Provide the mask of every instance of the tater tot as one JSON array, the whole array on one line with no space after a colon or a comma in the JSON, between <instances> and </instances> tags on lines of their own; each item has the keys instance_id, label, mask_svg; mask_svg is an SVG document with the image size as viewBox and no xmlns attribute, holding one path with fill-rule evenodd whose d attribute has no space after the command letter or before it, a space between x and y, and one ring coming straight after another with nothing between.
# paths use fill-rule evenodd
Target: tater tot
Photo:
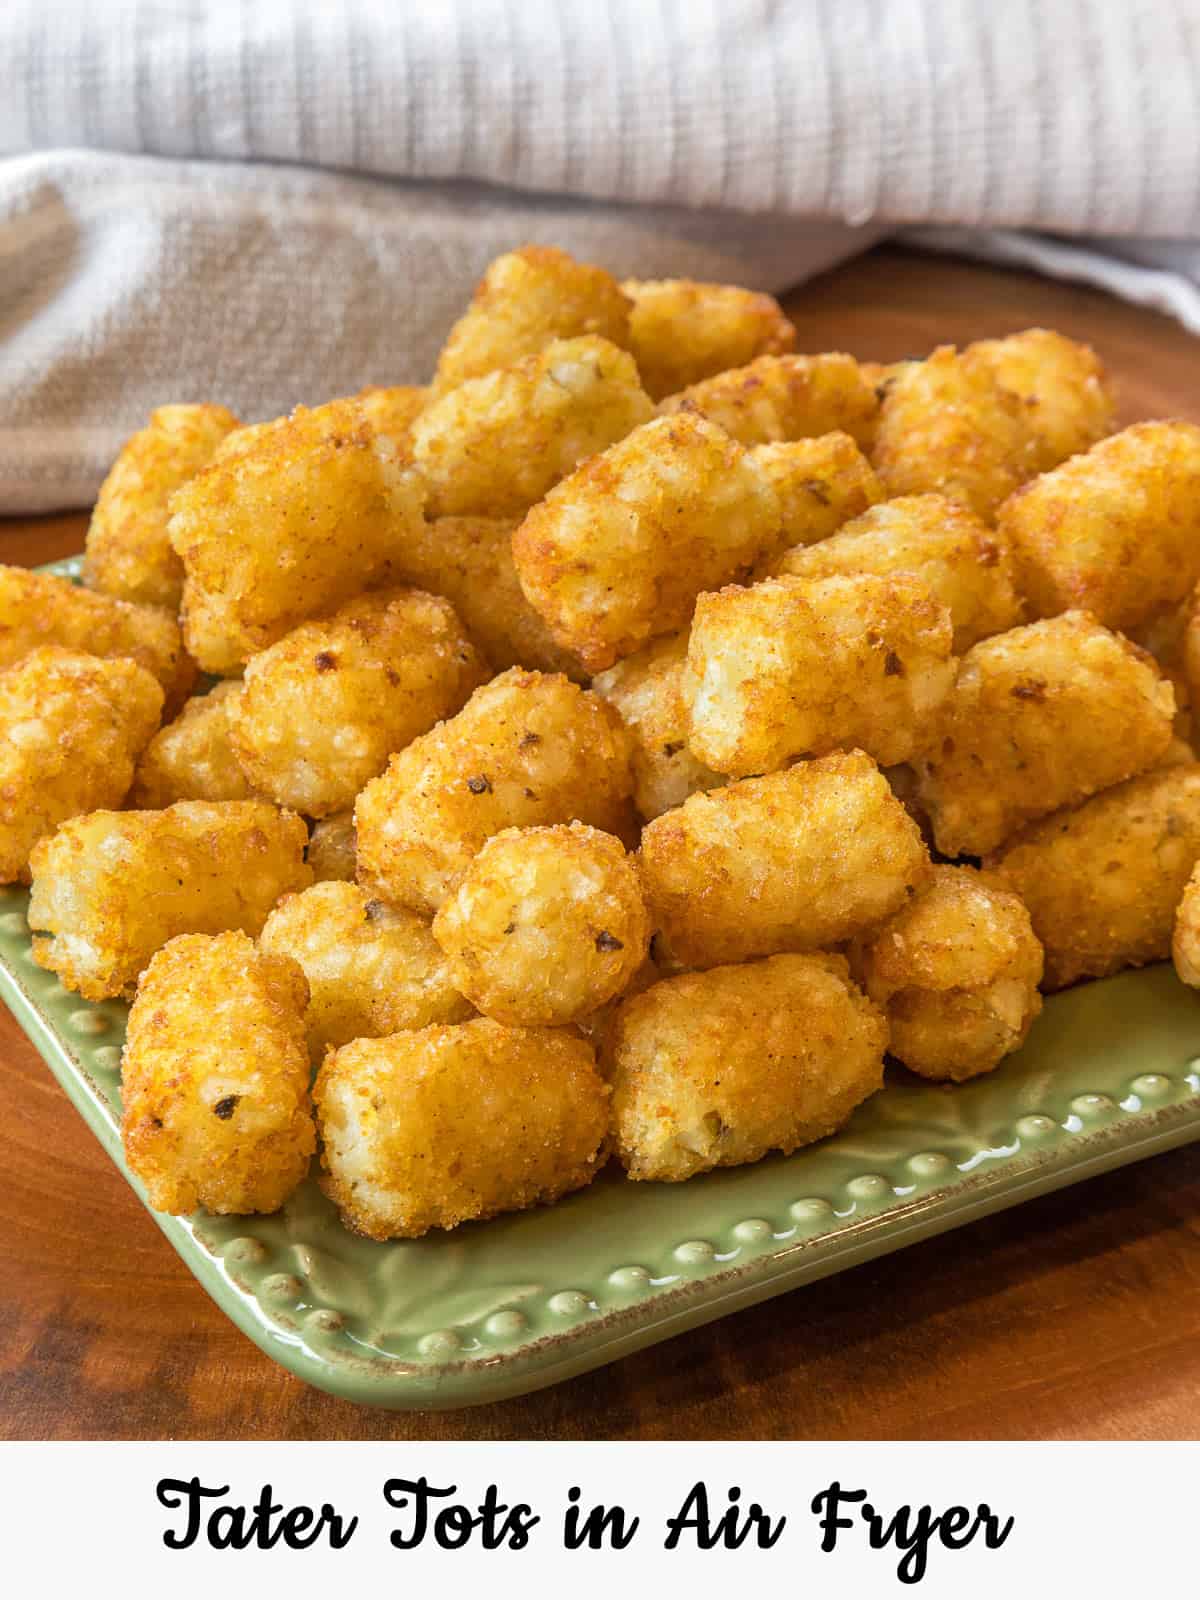
<instances>
[{"instance_id":1,"label":"tater tot","mask_svg":"<svg viewBox=\"0 0 1200 1600\"><path fill-rule=\"evenodd\" d=\"M241 694L241 682L226 681L187 701L179 715L154 735L140 757L128 801L136 809L162 809L180 800L230 801L254 798L254 792L234 753L228 712L231 698Z\"/></svg>"},{"instance_id":2,"label":"tater tot","mask_svg":"<svg viewBox=\"0 0 1200 1600\"><path fill-rule=\"evenodd\" d=\"M889 1052L912 1071L927 1078L960 1082L993 1069L1004 1057L1019 1048L1043 1005L1038 989L1043 973L1043 953L1022 900L968 866L934 865L930 879L917 896L880 927L865 935L850 960L870 998L885 1011L890 1028Z\"/></svg>"},{"instance_id":3,"label":"tater tot","mask_svg":"<svg viewBox=\"0 0 1200 1600\"><path fill-rule=\"evenodd\" d=\"M347 810L321 820L313 827L305 857L316 882L335 881L355 882L356 852L353 810Z\"/></svg>"},{"instance_id":4,"label":"tater tot","mask_svg":"<svg viewBox=\"0 0 1200 1600\"><path fill-rule=\"evenodd\" d=\"M42 646L0 673L0 882L29 881L30 851L67 819L97 808L121 805L130 789L137 757L157 727L163 699L161 687L147 670L128 659L107 660L54 646Z\"/></svg>"},{"instance_id":5,"label":"tater tot","mask_svg":"<svg viewBox=\"0 0 1200 1600\"><path fill-rule=\"evenodd\" d=\"M414 422L429 403L430 393L428 388L420 386L386 386L371 385L362 389L356 397L367 419L377 433L389 438L400 448L407 446Z\"/></svg>"},{"instance_id":6,"label":"tater tot","mask_svg":"<svg viewBox=\"0 0 1200 1600\"><path fill-rule=\"evenodd\" d=\"M641 837L641 871L651 919L671 960L697 968L782 952L818 949L839 943L895 912L926 879L930 862L918 828L870 757L857 750L800 763L783 772L735 782L706 794L697 794L647 825Z\"/></svg>"},{"instance_id":7,"label":"tater tot","mask_svg":"<svg viewBox=\"0 0 1200 1600\"><path fill-rule=\"evenodd\" d=\"M380 1039L360 1039L327 1056L314 1090L326 1172L324 1186L348 1225L374 1239L411 1237L551 1201L590 1183L606 1158L609 1091L596 1069L592 1047L571 1030L509 1028L482 1017L462 1024L402 1032Z\"/></svg>"},{"instance_id":8,"label":"tater tot","mask_svg":"<svg viewBox=\"0 0 1200 1600\"><path fill-rule=\"evenodd\" d=\"M318 1059L327 1046L340 1046L360 1037L376 1037L401 1030L466 1020L474 1010L453 985L447 961L425 921L413 912L387 905L354 883L326 881L282 897L267 917L258 943L269 954L290 957L302 968L310 993L305 1017L310 1051Z\"/></svg>"},{"instance_id":9,"label":"tater tot","mask_svg":"<svg viewBox=\"0 0 1200 1600\"><path fill-rule=\"evenodd\" d=\"M645 822L682 803L690 794L720 786L727 778L700 763L687 746L687 706L682 692L688 640L686 631L657 640L594 678L590 687L615 706L632 738L635 807Z\"/></svg>"},{"instance_id":10,"label":"tater tot","mask_svg":"<svg viewBox=\"0 0 1200 1600\"><path fill-rule=\"evenodd\" d=\"M1101 626L1087 612L1071 612L999 634L976 645L962 659L956 683L943 712L938 749L925 761L918 761L919 797L930 816L938 850L946 856L979 855L994 849L1025 823L1083 799L1156 764L1170 743L1175 694L1148 654Z\"/></svg>"},{"instance_id":11,"label":"tater tot","mask_svg":"<svg viewBox=\"0 0 1200 1600\"><path fill-rule=\"evenodd\" d=\"M1124 630L1141 625L1158 610L1183 600L1200 575L1200 425L1168 421L1135 424L1036 479L1002 506L997 522L1012 544L1019 584L1037 616L1051 616L1069 608L1088 608L1106 625Z\"/></svg>"},{"instance_id":12,"label":"tater tot","mask_svg":"<svg viewBox=\"0 0 1200 1600\"><path fill-rule=\"evenodd\" d=\"M422 481L393 443L369 425L360 402L341 400L310 410L299 406L291 417L265 427L247 448L217 460L176 492L169 527L171 542L184 563L183 623L188 649L207 672L235 676L249 656L268 647L303 620L332 609L366 587L380 585L392 576L394 551L423 513Z\"/></svg>"},{"instance_id":13,"label":"tater tot","mask_svg":"<svg viewBox=\"0 0 1200 1600\"><path fill-rule=\"evenodd\" d=\"M186 654L177 620L161 608L129 603L83 589L65 578L0 564L0 670L14 664L37 646L50 643L106 659L121 657L131 659L151 673L163 687L166 713L171 714L181 706L196 679L195 665Z\"/></svg>"},{"instance_id":14,"label":"tater tot","mask_svg":"<svg viewBox=\"0 0 1200 1600\"><path fill-rule=\"evenodd\" d=\"M881 1012L850 980L846 960L836 954L789 955L667 979L619 1005L605 1038L605 1060L612 1087L616 1153L633 1180L678 1182L710 1169L754 1162L775 1149L786 1154L838 1130L857 1106L881 1087L888 1028Z\"/></svg>"},{"instance_id":15,"label":"tater tot","mask_svg":"<svg viewBox=\"0 0 1200 1600\"><path fill-rule=\"evenodd\" d=\"M656 418L583 465L531 510L513 536L513 552L522 588L561 646L578 656L590 671L601 671L658 635L686 625L699 592L747 574L766 546L778 541L780 523L777 496L747 453L719 428L696 416Z\"/></svg>"},{"instance_id":16,"label":"tater tot","mask_svg":"<svg viewBox=\"0 0 1200 1600\"><path fill-rule=\"evenodd\" d=\"M973 357L985 360L1002 386L1017 395L1025 407L1025 424L1034 441L1034 470L1045 472L1078 452L1086 450L1114 429L1115 404L1105 368L1092 348L1048 329L1034 328L1000 339L977 342L968 347Z\"/></svg>"},{"instance_id":17,"label":"tater tot","mask_svg":"<svg viewBox=\"0 0 1200 1600\"><path fill-rule=\"evenodd\" d=\"M664 414L683 412L705 417L747 447L843 432L865 447L873 437L879 405L875 391L852 356L837 352L813 355L765 355L741 368L721 373L667 398L659 406Z\"/></svg>"},{"instance_id":18,"label":"tater tot","mask_svg":"<svg viewBox=\"0 0 1200 1600\"><path fill-rule=\"evenodd\" d=\"M1176 909L1171 945L1171 956L1178 976L1182 982L1192 987L1200 987L1200 863L1192 871Z\"/></svg>"},{"instance_id":19,"label":"tater tot","mask_svg":"<svg viewBox=\"0 0 1200 1600\"><path fill-rule=\"evenodd\" d=\"M249 782L257 792L316 818L349 808L363 784L383 770L389 756L460 708L488 674L448 600L413 590L387 590L360 596L327 618L303 623L247 663L242 692L228 703L233 747Z\"/></svg>"},{"instance_id":20,"label":"tater tot","mask_svg":"<svg viewBox=\"0 0 1200 1600\"><path fill-rule=\"evenodd\" d=\"M316 1145L302 1017L307 987L298 965L286 958L260 953L245 933L226 932L213 936L186 934L175 938L154 956L142 977L129 1015L122 1064L122 1135L128 1168L145 1184L149 1204L157 1210L186 1215L200 1207L221 1215L278 1211L305 1176Z\"/></svg>"},{"instance_id":21,"label":"tater tot","mask_svg":"<svg viewBox=\"0 0 1200 1600\"><path fill-rule=\"evenodd\" d=\"M890 498L935 492L960 501L989 522L999 505L1037 470L1037 457L1022 401L999 382L989 361L969 351L957 352L953 346L941 346L924 361L907 366L890 385L881 406L872 462Z\"/></svg>"},{"instance_id":22,"label":"tater tot","mask_svg":"<svg viewBox=\"0 0 1200 1600\"><path fill-rule=\"evenodd\" d=\"M620 439L653 416L653 406L641 386L633 357L607 340L593 336L555 341L511 366L468 380L429 405L412 427L412 458L429 486L429 514L434 517L470 515L506 516L523 513L582 461Z\"/></svg>"},{"instance_id":23,"label":"tater tot","mask_svg":"<svg viewBox=\"0 0 1200 1600\"><path fill-rule=\"evenodd\" d=\"M119 599L178 610L184 581L183 565L168 539L169 501L176 490L210 462L222 439L239 426L237 418L223 406L211 404L181 404L158 407L151 415L148 425L127 439L100 488L87 533L84 583Z\"/></svg>"},{"instance_id":24,"label":"tater tot","mask_svg":"<svg viewBox=\"0 0 1200 1600\"><path fill-rule=\"evenodd\" d=\"M1169 958L1176 909L1200 854L1200 765L1181 765L1155 770L1095 796L1073 810L1060 811L1024 830L984 863L1004 885L1019 895L1028 907L1035 932L1045 948L1045 987L1054 991L1083 977L1102 977L1119 970Z\"/></svg>"},{"instance_id":25,"label":"tater tot","mask_svg":"<svg viewBox=\"0 0 1200 1600\"><path fill-rule=\"evenodd\" d=\"M575 824L505 830L487 840L434 918L433 936L447 956L453 983L484 1015L515 1026L563 1026L585 1016L623 991L646 958L650 932L649 920L635 867L617 838L585 825Z\"/></svg>"},{"instance_id":26,"label":"tater tot","mask_svg":"<svg viewBox=\"0 0 1200 1600\"><path fill-rule=\"evenodd\" d=\"M728 587L699 597L689 638L683 693L688 705L688 745L693 755L712 769L737 777L774 771L793 759L857 745L884 765L909 762L937 739L937 715L955 680L950 614L920 579L903 572L887 578L868 573L850 576L766 579L749 588Z\"/></svg>"},{"instance_id":27,"label":"tater tot","mask_svg":"<svg viewBox=\"0 0 1200 1600\"><path fill-rule=\"evenodd\" d=\"M529 245L494 259L476 289L471 306L451 330L438 361L432 394L440 395L462 383L535 353L552 340L597 334L626 349L629 345L630 302L613 277L601 268L576 261L566 252L553 248Z\"/></svg>"},{"instance_id":28,"label":"tater tot","mask_svg":"<svg viewBox=\"0 0 1200 1600\"><path fill-rule=\"evenodd\" d=\"M1014 586L1012 557L1005 538L956 501L932 494L897 498L872 507L815 546L790 550L771 564L771 575L816 579L838 574L873 573L885 577L905 571L923 580L938 601L948 608L954 628L954 651L959 654L983 638L1016 626L1022 619L1022 604Z\"/></svg>"},{"instance_id":29,"label":"tater tot","mask_svg":"<svg viewBox=\"0 0 1200 1600\"><path fill-rule=\"evenodd\" d=\"M285 427L290 419L286 416L238 426L225 436L217 446L210 463L223 462L245 454L274 432Z\"/></svg>"},{"instance_id":30,"label":"tater tot","mask_svg":"<svg viewBox=\"0 0 1200 1600\"><path fill-rule=\"evenodd\" d=\"M548 672L562 672L577 679L584 674L579 662L556 644L545 621L531 606L521 587L512 554L512 536L520 519L476 517L442 517L420 524L395 554L401 579L429 592L441 594L451 601L468 631L496 672L515 666Z\"/></svg>"},{"instance_id":31,"label":"tater tot","mask_svg":"<svg viewBox=\"0 0 1200 1600\"><path fill-rule=\"evenodd\" d=\"M810 545L826 539L847 521L860 516L884 497L882 488L862 451L848 434L836 432L818 437L757 446L749 453L774 489L779 502L781 518L779 541L781 548ZM763 561L758 575L766 575Z\"/></svg>"},{"instance_id":32,"label":"tater tot","mask_svg":"<svg viewBox=\"0 0 1200 1600\"><path fill-rule=\"evenodd\" d=\"M262 801L215 803L184 801L160 811L96 811L73 818L35 848L31 860L33 883L28 915L37 964L57 974L64 986L92 1000L130 994L153 954L178 934L239 930L256 937L279 895L308 887L312 874L303 859L307 833L302 819Z\"/></svg>"},{"instance_id":33,"label":"tater tot","mask_svg":"<svg viewBox=\"0 0 1200 1600\"><path fill-rule=\"evenodd\" d=\"M430 914L437 910L488 837L505 829L579 820L625 839L630 831L632 781L630 739L616 711L600 698L558 675L545 675L513 668L477 690L460 713L414 741L392 759L386 771L362 789L355 806L358 880L384 899Z\"/></svg>"},{"instance_id":34,"label":"tater tot","mask_svg":"<svg viewBox=\"0 0 1200 1600\"><path fill-rule=\"evenodd\" d=\"M620 286L631 301L630 346L646 390L656 401L728 369L742 367L761 355L789 353L795 348L796 331L773 296L726 284L673 280L628 280Z\"/></svg>"}]
</instances>

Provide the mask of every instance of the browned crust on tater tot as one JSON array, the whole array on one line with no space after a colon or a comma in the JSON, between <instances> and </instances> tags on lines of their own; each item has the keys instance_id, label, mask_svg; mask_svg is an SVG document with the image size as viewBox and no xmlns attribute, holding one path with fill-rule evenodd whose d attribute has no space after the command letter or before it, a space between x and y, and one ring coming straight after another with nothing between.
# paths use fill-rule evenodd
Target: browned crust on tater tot
<instances>
[{"instance_id":1,"label":"browned crust on tater tot","mask_svg":"<svg viewBox=\"0 0 1200 1600\"><path fill-rule=\"evenodd\" d=\"M172 548L167 532L170 500L176 490L210 462L221 441L239 426L237 418L224 406L213 404L178 404L159 407L151 414L148 424L126 441L100 488L87 533L84 583L119 599L177 610L181 599L184 576L181 560Z\"/></svg>"},{"instance_id":2,"label":"browned crust on tater tot","mask_svg":"<svg viewBox=\"0 0 1200 1600\"><path fill-rule=\"evenodd\" d=\"M1157 612L1184 599L1200 575L1200 425L1181 421L1137 423L1038 478L1001 506L997 523L1012 545L1019 582L1035 614L1048 617L1070 608L1090 609L1105 625L1125 630L1144 624Z\"/></svg>"},{"instance_id":3,"label":"browned crust on tater tot","mask_svg":"<svg viewBox=\"0 0 1200 1600\"><path fill-rule=\"evenodd\" d=\"M1200 765L1177 765L1153 771L1100 793L1074 809L1061 811L1028 827L984 862L1004 885L1020 895L1029 909L1034 929L1045 948L1045 987L1054 990L1083 978L1100 977L1170 957L1175 912L1200 853Z\"/></svg>"},{"instance_id":4,"label":"browned crust on tater tot","mask_svg":"<svg viewBox=\"0 0 1200 1600\"><path fill-rule=\"evenodd\" d=\"M120 806L130 788L137 758L157 727L163 700L161 687L151 674L128 658L107 660L51 645L39 647L0 674L0 882L29 881L31 852L65 820L96 808Z\"/></svg>"},{"instance_id":5,"label":"browned crust on tater tot","mask_svg":"<svg viewBox=\"0 0 1200 1600\"><path fill-rule=\"evenodd\" d=\"M185 800L160 811L95 811L68 821L36 847L31 858L33 882L28 916L37 964L57 974L63 985L93 1000L129 994L154 953L177 934L239 930L256 937L279 895L309 886L312 873L303 860L307 831L301 818L262 801L211 803Z\"/></svg>"},{"instance_id":6,"label":"browned crust on tater tot","mask_svg":"<svg viewBox=\"0 0 1200 1600\"><path fill-rule=\"evenodd\" d=\"M589 670L599 672L661 634L686 625L699 592L747 574L766 547L779 539L778 498L749 455L718 427L697 416L683 415L655 419L583 465L531 510L513 536L513 553L523 591L548 624L559 645L577 655Z\"/></svg>"},{"instance_id":7,"label":"browned crust on tater tot","mask_svg":"<svg viewBox=\"0 0 1200 1600\"><path fill-rule=\"evenodd\" d=\"M410 589L388 589L359 596L328 617L303 623L247 663L241 692L228 703L233 750L254 791L317 819L350 808L361 788L384 768L390 755L459 709L488 673L448 600Z\"/></svg>"},{"instance_id":8,"label":"browned crust on tater tot","mask_svg":"<svg viewBox=\"0 0 1200 1600\"><path fill-rule=\"evenodd\" d=\"M612 1084L616 1152L632 1179L678 1182L708 1170L756 1161L775 1149L785 1154L836 1131L860 1103L881 1087L888 1028L881 1012L851 981L845 959L835 954L787 955L663 980L618 1006L604 1038L605 1070Z\"/></svg>"},{"instance_id":9,"label":"browned crust on tater tot","mask_svg":"<svg viewBox=\"0 0 1200 1600\"><path fill-rule=\"evenodd\" d=\"M1083 799L1158 763L1173 736L1174 693L1149 655L1084 612L1071 612L996 635L976 645L962 658L956 683L943 713L939 744L929 757L918 761L920 801L929 813L938 850L947 856L978 855L997 847L1027 822Z\"/></svg>"},{"instance_id":10,"label":"browned crust on tater tot","mask_svg":"<svg viewBox=\"0 0 1200 1600\"><path fill-rule=\"evenodd\" d=\"M580 823L506 830L487 840L435 917L432 934L447 956L453 983L480 1011L498 1021L517 1026L563 1026L581 1019L622 992L645 961L651 929L636 868L617 838Z\"/></svg>"},{"instance_id":11,"label":"browned crust on tater tot","mask_svg":"<svg viewBox=\"0 0 1200 1600\"><path fill-rule=\"evenodd\" d=\"M646 897L657 936L654 950L686 966L703 967L775 953L826 948L842 942L896 911L928 876L929 858L917 827L870 757L858 751L827 756L765 777L745 779L690 798L643 829L640 860Z\"/></svg>"},{"instance_id":12,"label":"browned crust on tater tot","mask_svg":"<svg viewBox=\"0 0 1200 1600\"><path fill-rule=\"evenodd\" d=\"M887 1013L890 1032L889 1052L911 1070L928 1078L959 1082L991 1070L1022 1044L1043 1003L1037 989L1043 975L1043 952L1021 898L968 866L934 865L930 878L917 895L882 925L861 938L850 961L870 997Z\"/></svg>"},{"instance_id":13,"label":"browned crust on tater tot","mask_svg":"<svg viewBox=\"0 0 1200 1600\"><path fill-rule=\"evenodd\" d=\"M358 880L384 898L429 914L438 910L486 839L508 827L541 825L578 820L627 839L632 822L630 740L614 708L564 677L512 669L477 690L460 714L413 741L360 793L355 806Z\"/></svg>"},{"instance_id":14,"label":"browned crust on tater tot","mask_svg":"<svg viewBox=\"0 0 1200 1600\"><path fill-rule=\"evenodd\" d=\"M653 406L642 388L632 356L605 339L593 336L555 341L517 363L467 381L431 403L412 426L413 460L429 487L428 511L431 517L474 515L502 516L522 514L584 460L607 447L653 417Z\"/></svg>"},{"instance_id":15,"label":"browned crust on tater tot","mask_svg":"<svg viewBox=\"0 0 1200 1600\"><path fill-rule=\"evenodd\" d=\"M302 1016L307 989L300 968L288 958L260 953L245 933L227 932L215 936L181 935L158 951L143 974L130 1012L122 1061L123 1145L130 1170L146 1187L148 1201L155 1209L183 1215L202 1207L218 1215L277 1211L306 1175L316 1144Z\"/></svg>"},{"instance_id":16,"label":"browned crust on tater tot","mask_svg":"<svg viewBox=\"0 0 1200 1600\"><path fill-rule=\"evenodd\" d=\"M660 403L663 414L683 412L706 417L747 447L843 432L865 447L874 437L879 407L877 394L854 358L839 351L821 354L764 356L741 368L728 371L687 388Z\"/></svg>"},{"instance_id":17,"label":"browned crust on tater tot","mask_svg":"<svg viewBox=\"0 0 1200 1600\"><path fill-rule=\"evenodd\" d=\"M424 487L403 453L369 424L360 401L342 399L311 410L299 406L290 417L262 427L245 449L224 454L175 493L169 528L171 542L184 564L183 625L188 648L205 671L235 676L251 655L268 647L305 619L329 611L367 587L382 585L394 575L393 552L423 512Z\"/></svg>"},{"instance_id":18,"label":"browned crust on tater tot","mask_svg":"<svg viewBox=\"0 0 1200 1600\"><path fill-rule=\"evenodd\" d=\"M607 1156L609 1091L597 1071L591 1046L572 1030L509 1028L484 1017L455 1026L433 1026L374 1040L360 1039L327 1056L313 1091L323 1146L324 1186L348 1225L374 1239L419 1237L429 1231L550 1202L591 1182Z\"/></svg>"},{"instance_id":19,"label":"browned crust on tater tot","mask_svg":"<svg viewBox=\"0 0 1200 1600\"><path fill-rule=\"evenodd\" d=\"M795 329L773 296L730 285L681 279L627 280L620 286L632 302L629 343L647 391L656 401L724 371L745 366L759 356L789 353L795 348Z\"/></svg>"},{"instance_id":20,"label":"browned crust on tater tot","mask_svg":"<svg viewBox=\"0 0 1200 1600\"><path fill-rule=\"evenodd\" d=\"M950 614L921 579L910 574L853 573L816 578L788 577L763 580L749 588L728 587L699 597L690 633L683 690L688 709L688 744L693 756L709 767L736 777L773 771L797 758L857 746L885 765L908 762L937 740L937 716L955 680Z\"/></svg>"},{"instance_id":21,"label":"browned crust on tater tot","mask_svg":"<svg viewBox=\"0 0 1200 1600\"><path fill-rule=\"evenodd\" d=\"M984 637L1007 630L1024 620L1022 603L1015 586L1012 555L1005 537L961 504L938 494L894 498L872 507L817 544L789 550L771 564L770 575L818 578L839 574L874 573L883 577L907 571L927 584L934 597L948 608L954 628L954 651L960 654Z\"/></svg>"},{"instance_id":22,"label":"browned crust on tater tot","mask_svg":"<svg viewBox=\"0 0 1200 1600\"><path fill-rule=\"evenodd\" d=\"M432 392L437 397L460 384L535 353L552 340L597 334L626 349L629 344L630 303L615 279L603 269L578 261L558 248L528 245L493 260L476 288L470 307L453 327L439 357Z\"/></svg>"}]
</instances>

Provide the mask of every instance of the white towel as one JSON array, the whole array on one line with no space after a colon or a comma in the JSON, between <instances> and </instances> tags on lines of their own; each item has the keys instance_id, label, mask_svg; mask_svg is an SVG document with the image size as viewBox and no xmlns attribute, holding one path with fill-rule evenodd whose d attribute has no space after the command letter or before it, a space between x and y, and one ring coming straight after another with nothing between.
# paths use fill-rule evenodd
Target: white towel
<instances>
[{"instance_id":1,"label":"white towel","mask_svg":"<svg viewBox=\"0 0 1200 1600\"><path fill-rule=\"evenodd\" d=\"M921 225L920 240L1084 278L1172 312L1200 332L1200 10L1193 0L478 0L399 4L380 0L4 0L0 23L0 511L87 504L121 439L164 400L219 399L250 421L374 382L419 381L488 258L526 240L557 244L622 274L697 276L780 290L904 225Z\"/></svg>"}]
</instances>

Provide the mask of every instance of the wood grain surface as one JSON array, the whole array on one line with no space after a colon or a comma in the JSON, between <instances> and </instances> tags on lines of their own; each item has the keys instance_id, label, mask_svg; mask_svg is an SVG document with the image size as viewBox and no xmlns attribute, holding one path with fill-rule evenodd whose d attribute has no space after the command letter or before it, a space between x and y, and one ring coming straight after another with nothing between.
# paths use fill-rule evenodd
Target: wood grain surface
<instances>
[{"instance_id":1,"label":"wood grain surface","mask_svg":"<svg viewBox=\"0 0 1200 1600\"><path fill-rule=\"evenodd\" d=\"M96 1143L12 1018L0 1008L0 1438L329 1438L414 1439L739 1438L1193 1438L1200 1434L1200 1152L1196 1145L1083 1184L766 1303L550 1390L518 1400L459 1413L391 1414L358 1408L315 1391L278 1369L228 1322L189 1274ZM1045 324L1096 343L1120 384L1122 418L1200 414L1200 344L1168 320L1089 291L1014 273L884 248L811 284L788 300L804 349L844 348L861 357L894 359L948 343ZM68 516L0 524L0 561L32 564L79 550L86 518Z\"/></svg>"}]
</instances>

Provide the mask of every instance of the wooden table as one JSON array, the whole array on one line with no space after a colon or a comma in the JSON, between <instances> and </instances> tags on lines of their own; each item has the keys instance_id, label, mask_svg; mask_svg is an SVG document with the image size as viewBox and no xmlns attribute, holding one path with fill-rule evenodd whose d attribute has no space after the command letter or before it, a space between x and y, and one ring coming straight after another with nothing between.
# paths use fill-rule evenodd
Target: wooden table
<instances>
[{"instance_id":1,"label":"wooden table","mask_svg":"<svg viewBox=\"0 0 1200 1600\"><path fill-rule=\"evenodd\" d=\"M1197 1438L1200 1422L1200 1147L1185 1148L1062 1192L753 1308L549 1391L471 1412L395 1415L357 1408L310 1389L271 1363L226 1320L183 1267L6 1012L0 1013L0 1066L0 1437L5 1438L1080 1438ZM1200 414L1200 344L1169 321L1090 291L954 261L883 249L802 289L788 302L804 349L838 348L886 360L1041 322L1097 344L1120 383L1123 417ZM35 563L80 549L86 519L72 516L0 524L0 561Z\"/></svg>"}]
</instances>

